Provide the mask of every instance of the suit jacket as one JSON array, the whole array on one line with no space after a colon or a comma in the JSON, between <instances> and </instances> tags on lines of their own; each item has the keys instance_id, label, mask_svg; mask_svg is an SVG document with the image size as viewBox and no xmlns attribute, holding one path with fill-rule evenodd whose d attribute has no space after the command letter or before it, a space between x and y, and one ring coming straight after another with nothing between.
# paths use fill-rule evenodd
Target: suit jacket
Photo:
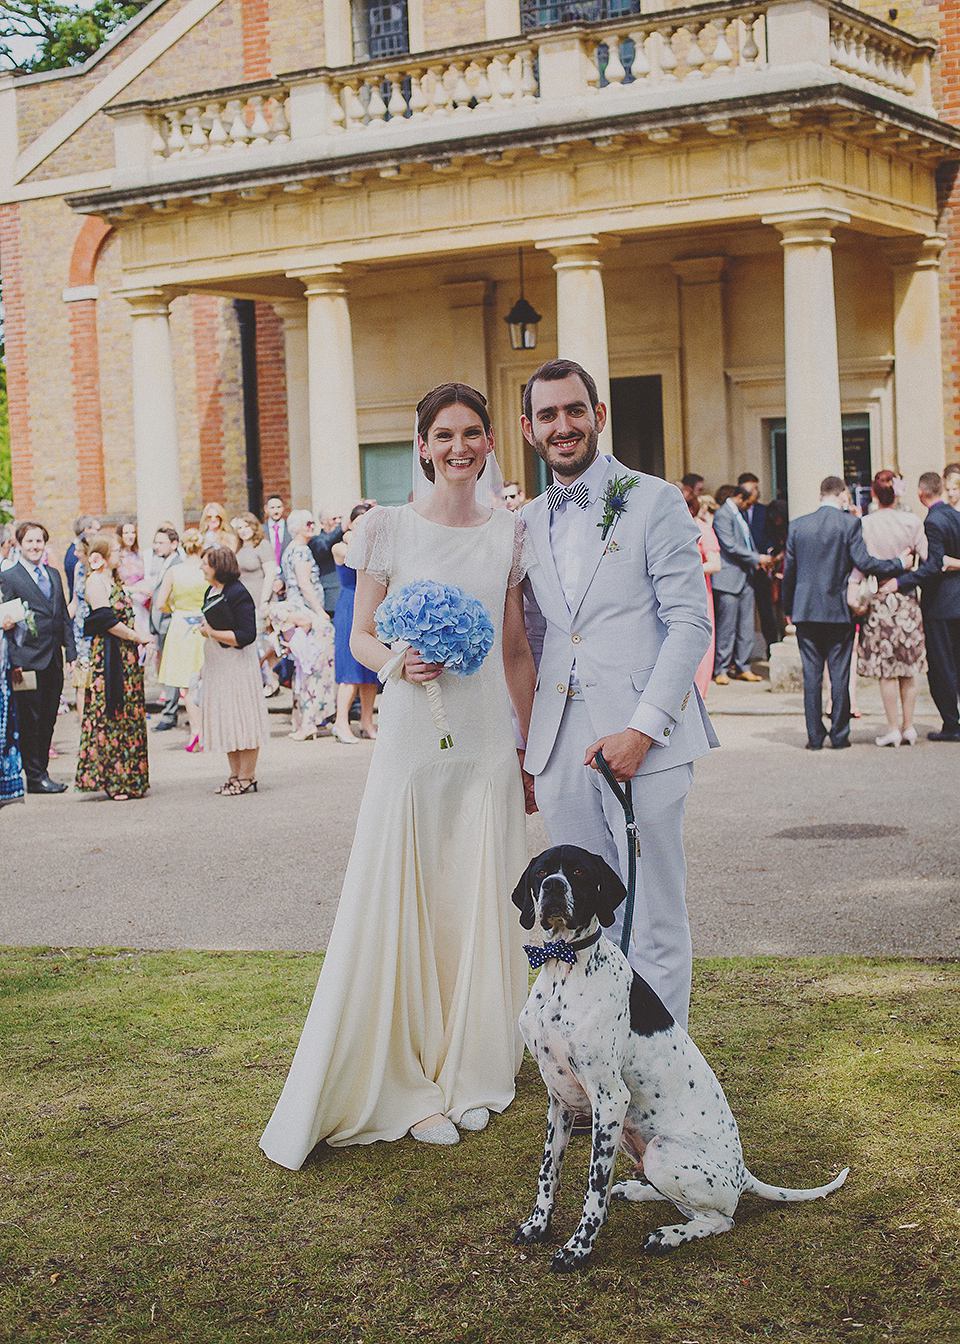
<instances>
[{"instance_id":1,"label":"suit jacket","mask_svg":"<svg viewBox=\"0 0 960 1344\"><path fill-rule=\"evenodd\" d=\"M641 702L653 705L677 722L667 745L650 748L640 772L645 775L692 761L719 744L692 679L710 643L711 629L696 526L678 489L658 478L644 474L626 497L626 507L604 539L598 525L583 556L571 610L567 605L549 543L550 511L543 493L522 510L534 554L524 582L525 605L532 647L539 656L537 686L524 765L534 775L544 769L557 737L574 663L590 720L597 737L624 730ZM599 524L605 510L601 497L590 506L590 520ZM631 473L621 463L611 460L604 478Z\"/></svg>"},{"instance_id":2,"label":"suit jacket","mask_svg":"<svg viewBox=\"0 0 960 1344\"><path fill-rule=\"evenodd\" d=\"M767 534L766 525L767 505L758 502L753 506L751 516L748 521L748 526L757 552L765 553L769 552L769 539Z\"/></svg>"},{"instance_id":3,"label":"suit jacket","mask_svg":"<svg viewBox=\"0 0 960 1344\"><path fill-rule=\"evenodd\" d=\"M761 554L743 535L743 528L747 526L746 519L732 501L728 499L717 511L713 519L713 527L720 544L721 570L711 576L713 591L738 595L744 590L760 562Z\"/></svg>"},{"instance_id":4,"label":"suit jacket","mask_svg":"<svg viewBox=\"0 0 960 1344\"><path fill-rule=\"evenodd\" d=\"M182 563L182 556L175 550L170 556L165 559L157 574L157 580L153 590L149 619L149 627L152 633L156 634L160 640L160 651L172 618L172 613L161 611L157 605L157 596L163 581L169 569L178 564Z\"/></svg>"},{"instance_id":5,"label":"suit jacket","mask_svg":"<svg viewBox=\"0 0 960 1344\"><path fill-rule=\"evenodd\" d=\"M63 657L64 648L68 663L76 659L74 634L61 579L57 570L47 567L52 583L51 597L45 597L31 573L20 563L0 573L0 589L5 600L20 598L30 607L34 615L37 633L33 635L20 626L14 628L8 641L10 664L27 670L44 670Z\"/></svg>"},{"instance_id":6,"label":"suit jacket","mask_svg":"<svg viewBox=\"0 0 960 1344\"><path fill-rule=\"evenodd\" d=\"M341 586L331 548L343 538L343 525L339 525L330 532L317 531L307 544L318 566L325 599L324 605L326 610L335 607Z\"/></svg>"},{"instance_id":7,"label":"suit jacket","mask_svg":"<svg viewBox=\"0 0 960 1344\"><path fill-rule=\"evenodd\" d=\"M854 567L881 580L902 575L903 567L899 559L882 560L870 554L863 539L860 519L831 505L821 505L818 509L791 522L787 533L782 592L783 610L795 620L848 625L853 617L845 599L847 580Z\"/></svg>"},{"instance_id":8,"label":"suit jacket","mask_svg":"<svg viewBox=\"0 0 960 1344\"><path fill-rule=\"evenodd\" d=\"M281 559L284 552L290 544L292 539L287 523L286 518L282 519L281 534ZM268 519L263 525L265 537L273 552L274 548L273 532L272 530L273 524Z\"/></svg>"},{"instance_id":9,"label":"suit jacket","mask_svg":"<svg viewBox=\"0 0 960 1344\"><path fill-rule=\"evenodd\" d=\"M899 581L898 587L902 591L912 591L918 584L922 585L922 609L925 618L952 620L960 619L960 571L942 572L941 566L944 555L960 556L960 512L941 500L932 505L923 524L928 542L928 556L916 570L906 573Z\"/></svg>"}]
</instances>

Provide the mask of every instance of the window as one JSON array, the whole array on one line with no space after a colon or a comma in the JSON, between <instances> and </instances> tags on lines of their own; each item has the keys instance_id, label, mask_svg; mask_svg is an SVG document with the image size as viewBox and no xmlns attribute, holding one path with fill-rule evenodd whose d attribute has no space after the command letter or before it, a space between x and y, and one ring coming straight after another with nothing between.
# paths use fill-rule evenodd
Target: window
<instances>
[{"instance_id":1,"label":"window","mask_svg":"<svg viewBox=\"0 0 960 1344\"><path fill-rule=\"evenodd\" d=\"M407 503L411 492L412 444L408 442L399 442L364 444L360 447L363 498L376 499L380 505L398 505Z\"/></svg>"},{"instance_id":2,"label":"window","mask_svg":"<svg viewBox=\"0 0 960 1344\"><path fill-rule=\"evenodd\" d=\"M406 54L409 50L407 6L406 0L396 0L392 3L379 3L375 0L353 0L352 9L354 60L358 62Z\"/></svg>"},{"instance_id":3,"label":"window","mask_svg":"<svg viewBox=\"0 0 960 1344\"><path fill-rule=\"evenodd\" d=\"M580 2L556 3L549 0L521 0L522 31L565 23L588 22L617 18L623 15L637 14L641 13L641 0L580 0Z\"/></svg>"}]
</instances>

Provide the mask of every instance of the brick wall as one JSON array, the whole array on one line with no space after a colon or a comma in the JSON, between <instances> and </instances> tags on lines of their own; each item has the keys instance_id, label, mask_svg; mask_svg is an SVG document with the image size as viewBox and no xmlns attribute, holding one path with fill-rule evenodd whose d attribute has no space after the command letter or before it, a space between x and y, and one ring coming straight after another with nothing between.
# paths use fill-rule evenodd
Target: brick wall
<instances>
[{"instance_id":1,"label":"brick wall","mask_svg":"<svg viewBox=\"0 0 960 1344\"><path fill-rule=\"evenodd\" d=\"M220 367L218 333L218 300L210 296L195 294L191 296L195 361L201 496L204 503L210 501L224 502L225 488L223 453L223 401Z\"/></svg>"},{"instance_id":2,"label":"brick wall","mask_svg":"<svg viewBox=\"0 0 960 1344\"><path fill-rule=\"evenodd\" d=\"M285 500L290 500L290 481L286 387L285 350L283 323L271 304L258 302L256 306L256 339L261 460L264 496L274 493L281 494Z\"/></svg>"},{"instance_id":3,"label":"brick wall","mask_svg":"<svg viewBox=\"0 0 960 1344\"><path fill-rule=\"evenodd\" d=\"M6 361L13 481L17 516L22 519L36 513L36 502L32 466L27 359L27 313L24 281L20 207L16 204L0 205L0 265L3 277Z\"/></svg>"},{"instance_id":4,"label":"brick wall","mask_svg":"<svg viewBox=\"0 0 960 1344\"><path fill-rule=\"evenodd\" d=\"M96 308L97 300L91 298L73 302L69 306L69 320L75 447L77 464L78 512L98 515L106 511L104 463L102 447L102 426Z\"/></svg>"},{"instance_id":5,"label":"brick wall","mask_svg":"<svg viewBox=\"0 0 960 1344\"><path fill-rule=\"evenodd\" d=\"M242 31L244 80L257 80L267 77L270 72L269 47L269 0L242 0Z\"/></svg>"}]
</instances>

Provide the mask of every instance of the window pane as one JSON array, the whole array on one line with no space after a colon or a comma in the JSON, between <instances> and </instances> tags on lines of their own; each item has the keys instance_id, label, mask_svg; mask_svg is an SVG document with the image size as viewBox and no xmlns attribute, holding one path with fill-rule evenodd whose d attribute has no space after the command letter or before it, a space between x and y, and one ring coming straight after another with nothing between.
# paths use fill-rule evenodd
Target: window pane
<instances>
[{"instance_id":1,"label":"window pane","mask_svg":"<svg viewBox=\"0 0 960 1344\"><path fill-rule=\"evenodd\" d=\"M614 18L624 15L639 14L641 10L641 0L569 0L558 3L554 0L521 0L521 14L523 30L564 23L589 22Z\"/></svg>"},{"instance_id":2,"label":"window pane","mask_svg":"<svg viewBox=\"0 0 960 1344\"><path fill-rule=\"evenodd\" d=\"M408 53L409 47L406 0L396 0L392 3L382 3L378 0L353 0L354 36L354 60L376 59Z\"/></svg>"}]
</instances>

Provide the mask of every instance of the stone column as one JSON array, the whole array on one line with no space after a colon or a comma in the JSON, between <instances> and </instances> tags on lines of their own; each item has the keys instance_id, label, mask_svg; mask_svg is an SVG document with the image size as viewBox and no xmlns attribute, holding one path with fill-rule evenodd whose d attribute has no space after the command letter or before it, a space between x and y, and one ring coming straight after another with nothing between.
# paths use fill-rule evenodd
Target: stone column
<instances>
[{"instance_id":1,"label":"stone column","mask_svg":"<svg viewBox=\"0 0 960 1344\"><path fill-rule=\"evenodd\" d=\"M351 324L344 267L332 266L325 270L304 275L307 321L310 451L312 506L315 513L327 505L345 513L362 497Z\"/></svg>"},{"instance_id":2,"label":"stone column","mask_svg":"<svg viewBox=\"0 0 960 1344\"><path fill-rule=\"evenodd\" d=\"M178 440L173 356L169 317L171 293L160 288L125 294L132 314L133 398L136 494L139 533L145 545L150 546L157 524L166 521L183 531L183 498Z\"/></svg>"},{"instance_id":3,"label":"stone column","mask_svg":"<svg viewBox=\"0 0 960 1344\"><path fill-rule=\"evenodd\" d=\"M290 300L273 304L284 325L285 366L288 436L288 453L291 495L290 506L297 509L312 508L308 358L307 313L307 301Z\"/></svg>"},{"instance_id":4,"label":"stone column","mask_svg":"<svg viewBox=\"0 0 960 1344\"><path fill-rule=\"evenodd\" d=\"M944 236L936 235L886 245L894 281L894 380L897 466L906 483L905 498L914 510L922 514L915 488L920 473L941 469L945 459L945 443L938 265L940 254L947 240Z\"/></svg>"},{"instance_id":5,"label":"stone column","mask_svg":"<svg viewBox=\"0 0 960 1344\"><path fill-rule=\"evenodd\" d=\"M774 225L781 234L783 248L788 500L791 518L811 511L819 505L819 482L827 475L843 476L842 438L839 369L832 254L834 226L849 222L849 215L828 208L814 214L798 212L766 217L761 222Z\"/></svg>"},{"instance_id":6,"label":"stone column","mask_svg":"<svg viewBox=\"0 0 960 1344\"><path fill-rule=\"evenodd\" d=\"M607 332L601 253L605 245L596 235L538 242L536 248L547 250L556 258L553 268L557 276L557 356L578 362L595 379L601 403L610 408L610 383ZM612 429L609 420L600 438L600 452L613 453Z\"/></svg>"},{"instance_id":7,"label":"stone column","mask_svg":"<svg viewBox=\"0 0 960 1344\"><path fill-rule=\"evenodd\" d=\"M675 260L672 267L680 282L680 315L685 427L686 469L699 472L709 479L735 480L735 465L731 459L728 430L723 289L726 257Z\"/></svg>"}]
</instances>

